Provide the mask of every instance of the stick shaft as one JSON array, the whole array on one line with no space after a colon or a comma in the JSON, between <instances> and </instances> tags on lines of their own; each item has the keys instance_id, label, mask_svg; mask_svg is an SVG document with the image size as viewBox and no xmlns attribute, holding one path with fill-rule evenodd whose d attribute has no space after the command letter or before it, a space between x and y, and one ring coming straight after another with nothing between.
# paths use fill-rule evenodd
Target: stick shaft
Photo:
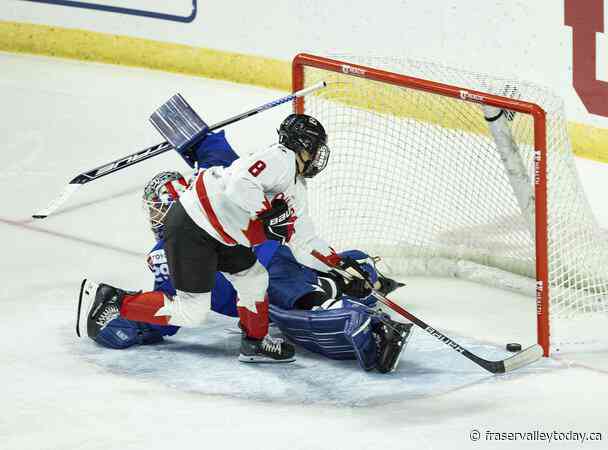
<instances>
[{"instance_id":1,"label":"stick shaft","mask_svg":"<svg viewBox=\"0 0 608 450\"><path fill-rule=\"evenodd\" d=\"M537 344L533 345L510 357L503 360L493 361L482 358L463 347L447 336L436 330L414 315L372 288L372 293L379 301L407 319L446 345L459 353L463 356L486 370L494 374L509 372L525 366L539 360L542 356L543 351L541 346Z\"/></svg>"},{"instance_id":2,"label":"stick shaft","mask_svg":"<svg viewBox=\"0 0 608 450\"><path fill-rule=\"evenodd\" d=\"M78 175L70 181L70 184L84 184L138 163L173 149L173 147L167 142L163 142L118 159L102 165ZM293 100L298 97L304 96L316 91L326 86L326 82L320 82L308 88L301 90L289 95L275 100L224 120L209 127L209 131L214 131L262 112Z\"/></svg>"}]
</instances>

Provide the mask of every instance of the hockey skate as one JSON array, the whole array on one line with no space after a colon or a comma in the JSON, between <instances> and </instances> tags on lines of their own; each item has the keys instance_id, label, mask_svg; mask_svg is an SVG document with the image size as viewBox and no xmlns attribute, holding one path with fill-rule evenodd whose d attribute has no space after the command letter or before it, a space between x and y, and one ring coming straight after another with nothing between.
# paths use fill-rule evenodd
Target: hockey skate
<instances>
[{"instance_id":1,"label":"hockey skate","mask_svg":"<svg viewBox=\"0 0 608 450\"><path fill-rule=\"evenodd\" d=\"M398 365L401 356L407 345L408 339L410 335L413 324L411 323L404 324L388 319L386 319L377 324L373 332L374 337L376 341L378 355L376 367L379 372L386 373L395 371Z\"/></svg>"},{"instance_id":2,"label":"hockey skate","mask_svg":"<svg viewBox=\"0 0 608 450\"><path fill-rule=\"evenodd\" d=\"M99 284L85 278L82 283L78 303L76 330L77 335L80 337L80 321L86 318L87 330L87 334L90 338L94 339L105 326L111 321L120 316L120 307L123 299L126 292L117 288L104 284Z\"/></svg>"},{"instance_id":3,"label":"hockey skate","mask_svg":"<svg viewBox=\"0 0 608 450\"><path fill-rule=\"evenodd\" d=\"M256 340L248 339L243 335L241 342L240 354L238 358L240 362L253 363L285 363L295 361L295 352L294 348L291 344L287 343L281 338L274 338L266 335L263 340Z\"/></svg>"}]
</instances>

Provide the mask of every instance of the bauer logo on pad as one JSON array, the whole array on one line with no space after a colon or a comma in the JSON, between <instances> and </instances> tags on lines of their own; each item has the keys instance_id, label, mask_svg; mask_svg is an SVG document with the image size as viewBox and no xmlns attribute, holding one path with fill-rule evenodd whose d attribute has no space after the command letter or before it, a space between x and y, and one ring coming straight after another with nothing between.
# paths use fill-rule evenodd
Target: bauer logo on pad
<instances>
[{"instance_id":1,"label":"bauer logo on pad","mask_svg":"<svg viewBox=\"0 0 608 450\"><path fill-rule=\"evenodd\" d=\"M195 144L206 135L209 129L207 125L190 106L180 94L176 94L154 112L150 117L150 121L164 138L177 150L181 151Z\"/></svg>"}]
</instances>

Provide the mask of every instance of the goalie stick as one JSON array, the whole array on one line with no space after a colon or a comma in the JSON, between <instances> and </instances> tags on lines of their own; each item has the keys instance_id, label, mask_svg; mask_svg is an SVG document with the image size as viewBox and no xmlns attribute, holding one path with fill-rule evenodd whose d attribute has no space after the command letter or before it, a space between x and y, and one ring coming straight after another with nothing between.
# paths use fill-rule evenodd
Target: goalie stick
<instances>
[{"instance_id":1,"label":"goalie stick","mask_svg":"<svg viewBox=\"0 0 608 450\"><path fill-rule=\"evenodd\" d=\"M434 337L476 364L488 371L494 374L507 373L532 363L538 360L542 357L543 351L541 346L537 344L533 345L506 359L497 361L487 360L467 350L450 338L429 325L373 288L368 279L367 281L369 286L374 297L383 304L410 321ZM339 274L347 279L351 279L355 276L345 270L341 269L334 264L326 257L314 250L312 254Z\"/></svg>"},{"instance_id":2,"label":"goalie stick","mask_svg":"<svg viewBox=\"0 0 608 450\"><path fill-rule=\"evenodd\" d=\"M60 195L50 202L47 207L33 214L32 217L36 219L44 219L54 212L72 196L74 192L85 184L153 157L172 149L174 148L169 142L163 142L162 143L152 146L81 173L72 179L64 189ZM210 126L208 131L213 131L223 127L293 100L299 97L302 97L323 88L328 84L322 81L314 85L247 111Z\"/></svg>"}]
</instances>

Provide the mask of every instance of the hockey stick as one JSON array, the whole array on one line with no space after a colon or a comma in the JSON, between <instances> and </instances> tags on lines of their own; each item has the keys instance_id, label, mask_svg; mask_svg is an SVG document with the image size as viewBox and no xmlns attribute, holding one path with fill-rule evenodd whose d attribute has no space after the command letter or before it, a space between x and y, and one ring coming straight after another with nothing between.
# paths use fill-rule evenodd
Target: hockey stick
<instances>
[{"instance_id":1,"label":"hockey stick","mask_svg":"<svg viewBox=\"0 0 608 450\"><path fill-rule=\"evenodd\" d=\"M531 346L510 357L503 360L495 361L487 360L476 355L466 349L447 336L441 333L373 288L368 280L372 295L382 303L413 323L434 337L465 357L493 374L510 372L539 360L542 357L543 351L541 346L537 344ZM345 270L336 267L328 258L313 250L313 255L326 264L346 279L354 279L353 275Z\"/></svg>"},{"instance_id":2,"label":"hockey stick","mask_svg":"<svg viewBox=\"0 0 608 450\"><path fill-rule=\"evenodd\" d=\"M174 148L167 142L163 142L97 167L82 173L73 178L59 196L52 201L48 206L32 215L34 219L44 219L55 211L71 197L82 185L100 178L158 155ZM209 127L209 131L213 131L290 101L309 94L325 87L326 83L323 81L314 85L281 98L275 100L215 124Z\"/></svg>"}]
</instances>

